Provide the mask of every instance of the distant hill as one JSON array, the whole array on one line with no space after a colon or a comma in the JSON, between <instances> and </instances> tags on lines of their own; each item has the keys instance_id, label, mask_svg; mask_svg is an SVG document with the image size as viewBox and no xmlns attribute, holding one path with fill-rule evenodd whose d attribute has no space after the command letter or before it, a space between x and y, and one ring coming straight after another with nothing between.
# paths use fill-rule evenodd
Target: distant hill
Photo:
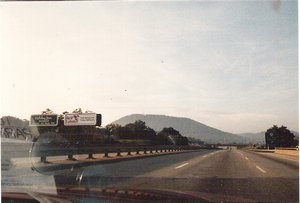
<instances>
[{"instance_id":1,"label":"distant hill","mask_svg":"<svg viewBox=\"0 0 300 203\"><path fill-rule=\"evenodd\" d=\"M265 144L265 132L260 132L256 133L242 133L238 134L238 135L247 139L252 143Z\"/></svg>"},{"instance_id":2,"label":"distant hill","mask_svg":"<svg viewBox=\"0 0 300 203\"><path fill-rule=\"evenodd\" d=\"M260 132L256 133L245 133L237 134L240 136L246 138L252 143L265 144L265 132ZM297 136L299 140L299 133L295 131L290 131L295 135L296 138Z\"/></svg>"},{"instance_id":3,"label":"distant hill","mask_svg":"<svg viewBox=\"0 0 300 203\"><path fill-rule=\"evenodd\" d=\"M228 144L229 143L249 143L247 138L213 128L191 119L182 117L174 117L162 115L151 115L133 114L121 118L112 123L120 124L124 126L126 124L135 122L137 120L141 120L145 122L147 126L154 129L156 132L161 131L165 127L172 127L180 132L183 136L196 138L201 140L207 143L215 144L216 143Z\"/></svg>"}]
</instances>

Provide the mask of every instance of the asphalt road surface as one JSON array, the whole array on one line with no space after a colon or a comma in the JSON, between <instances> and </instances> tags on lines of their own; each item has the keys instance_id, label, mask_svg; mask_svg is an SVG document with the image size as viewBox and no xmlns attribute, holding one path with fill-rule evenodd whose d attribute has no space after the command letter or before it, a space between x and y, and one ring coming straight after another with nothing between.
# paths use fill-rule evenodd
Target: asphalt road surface
<instances>
[{"instance_id":1,"label":"asphalt road surface","mask_svg":"<svg viewBox=\"0 0 300 203\"><path fill-rule=\"evenodd\" d=\"M207 194L220 198L219 200L226 200L227 196L263 202L299 202L299 174L298 161L281 162L267 158L255 153L251 153L247 151L232 149L234 150L202 150L194 152L167 155L142 159L131 160L106 164L101 164L85 167L83 171L83 178L81 184L90 187L112 188L123 189L155 189L162 190L191 191ZM52 183L55 187L53 177L42 175L25 168L2 171L2 186L16 187L16 184L21 184L41 189L43 188L42 184L46 184L49 187ZM59 180L64 181L63 175Z\"/></svg>"},{"instance_id":2,"label":"asphalt road surface","mask_svg":"<svg viewBox=\"0 0 300 203\"><path fill-rule=\"evenodd\" d=\"M267 202L299 202L299 173L297 163L284 164L261 156L257 154L239 150L222 150L216 151L204 150L199 152L186 153L132 161L125 163L111 164L104 166L94 166L86 168L86 174L90 175L89 185L103 185L107 187L118 188L165 189L203 192L221 196L226 196L226 195L245 198L251 200Z\"/></svg>"}]
</instances>

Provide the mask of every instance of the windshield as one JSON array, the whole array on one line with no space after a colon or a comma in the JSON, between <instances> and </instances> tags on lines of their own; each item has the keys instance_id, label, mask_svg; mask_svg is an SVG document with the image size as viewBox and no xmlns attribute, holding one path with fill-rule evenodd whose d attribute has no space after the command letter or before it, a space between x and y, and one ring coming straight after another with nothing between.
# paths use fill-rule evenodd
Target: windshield
<instances>
[{"instance_id":1,"label":"windshield","mask_svg":"<svg viewBox=\"0 0 300 203\"><path fill-rule=\"evenodd\" d=\"M81 1L47 2L43 1L23 2L4 2L0 3L1 134L1 172L2 200L35 200L39 202L65 201L86 202L100 201L117 202L129 201L176 202L299 202L299 172L298 61L298 2L294 0L286 1L274 0L258 1Z\"/></svg>"}]
</instances>

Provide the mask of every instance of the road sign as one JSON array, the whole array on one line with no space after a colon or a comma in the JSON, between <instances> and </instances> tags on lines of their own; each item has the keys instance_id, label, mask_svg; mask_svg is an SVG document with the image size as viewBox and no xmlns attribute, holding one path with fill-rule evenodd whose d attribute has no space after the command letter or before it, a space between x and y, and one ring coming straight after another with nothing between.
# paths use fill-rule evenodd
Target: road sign
<instances>
[{"instance_id":1,"label":"road sign","mask_svg":"<svg viewBox=\"0 0 300 203\"><path fill-rule=\"evenodd\" d=\"M38 115L31 115L30 122L30 126L57 126L58 124L58 115L56 114L44 115L46 114L42 114Z\"/></svg>"},{"instance_id":2,"label":"road sign","mask_svg":"<svg viewBox=\"0 0 300 203\"><path fill-rule=\"evenodd\" d=\"M93 113L84 113L80 114L76 113L69 113L64 115L64 125L67 126L80 126L78 125L85 126L96 125L97 123L97 114Z\"/></svg>"}]
</instances>

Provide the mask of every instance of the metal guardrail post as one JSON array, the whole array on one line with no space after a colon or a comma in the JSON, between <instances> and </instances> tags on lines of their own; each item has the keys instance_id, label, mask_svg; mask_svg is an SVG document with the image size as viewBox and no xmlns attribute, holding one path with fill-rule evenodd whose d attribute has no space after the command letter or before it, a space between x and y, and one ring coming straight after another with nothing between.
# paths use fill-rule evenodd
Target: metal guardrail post
<instances>
[{"instance_id":1,"label":"metal guardrail post","mask_svg":"<svg viewBox=\"0 0 300 203\"><path fill-rule=\"evenodd\" d=\"M137 149L136 152L137 155L141 154L139 153L139 149Z\"/></svg>"},{"instance_id":2,"label":"metal guardrail post","mask_svg":"<svg viewBox=\"0 0 300 203\"><path fill-rule=\"evenodd\" d=\"M128 149L128 151L127 155L130 156L131 154L131 149Z\"/></svg>"},{"instance_id":3,"label":"metal guardrail post","mask_svg":"<svg viewBox=\"0 0 300 203\"><path fill-rule=\"evenodd\" d=\"M153 151L151 147L150 150L150 154L153 154Z\"/></svg>"},{"instance_id":4,"label":"metal guardrail post","mask_svg":"<svg viewBox=\"0 0 300 203\"><path fill-rule=\"evenodd\" d=\"M117 156L120 157L121 157L121 151L122 150L118 149Z\"/></svg>"},{"instance_id":5,"label":"metal guardrail post","mask_svg":"<svg viewBox=\"0 0 300 203\"><path fill-rule=\"evenodd\" d=\"M73 154L69 154L67 160L75 161L76 160L73 156Z\"/></svg>"},{"instance_id":6,"label":"metal guardrail post","mask_svg":"<svg viewBox=\"0 0 300 203\"><path fill-rule=\"evenodd\" d=\"M96 159L94 158L92 153L89 153L88 156L87 160L88 159Z\"/></svg>"},{"instance_id":7,"label":"metal guardrail post","mask_svg":"<svg viewBox=\"0 0 300 203\"><path fill-rule=\"evenodd\" d=\"M147 154L147 149L145 148L144 150L144 154Z\"/></svg>"},{"instance_id":8,"label":"metal guardrail post","mask_svg":"<svg viewBox=\"0 0 300 203\"><path fill-rule=\"evenodd\" d=\"M47 157L45 156L41 156L40 162L41 160L42 163L46 163L47 161Z\"/></svg>"},{"instance_id":9,"label":"metal guardrail post","mask_svg":"<svg viewBox=\"0 0 300 203\"><path fill-rule=\"evenodd\" d=\"M104 157L106 158L110 157L108 155L108 150L106 148L104 152Z\"/></svg>"}]
</instances>

